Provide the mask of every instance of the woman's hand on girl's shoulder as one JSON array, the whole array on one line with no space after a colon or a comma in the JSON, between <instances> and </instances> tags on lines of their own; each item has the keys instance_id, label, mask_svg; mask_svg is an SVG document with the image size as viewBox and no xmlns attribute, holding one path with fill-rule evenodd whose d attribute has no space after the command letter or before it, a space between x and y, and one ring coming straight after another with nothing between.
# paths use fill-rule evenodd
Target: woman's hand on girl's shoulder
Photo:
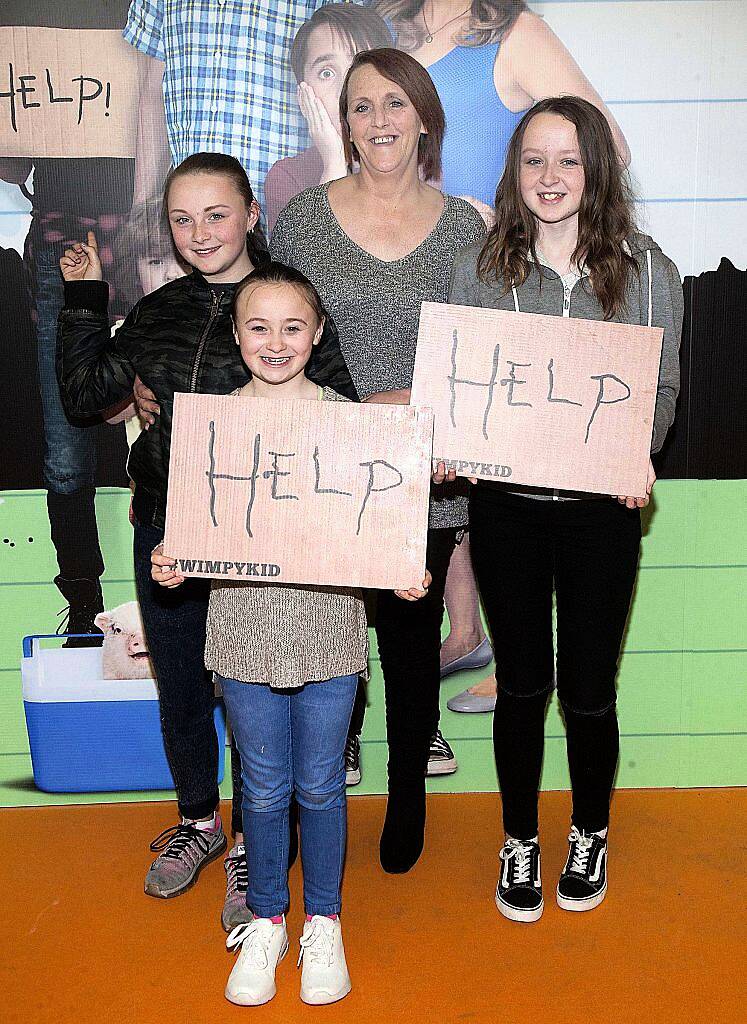
<instances>
[{"instance_id":1,"label":"woman's hand on girl's shoulder","mask_svg":"<svg viewBox=\"0 0 747 1024\"><path fill-rule=\"evenodd\" d=\"M401 599L413 602L421 599L427 595L432 579L430 572L426 570L425 576L422 582L422 589L416 587L412 587L406 590L395 590L394 593Z\"/></svg>"},{"instance_id":2,"label":"woman's hand on girl's shoulder","mask_svg":"<svg viewBox=\"0 0 747 1024\"><path fill-rule=\"evenodd\" d=\"M87 243L75 242L66 250L60 261L60 269L65 281L101 281L103 276L96 238L93 231L89 231L87 237Z\"/></svg>"},{"instance_id":3,"label":"woman's hand on girl's shoulder","mask_svg":"<svg viewBox=\"0 0 747 1024\"><path fill-rule=\"evenodd\" d=\"M626 505L628 509L642 508L648 505L652 489L657 478L652 462L649 459L649 465L647 474L646 493L645 497L639 497L618 495L614 496L619 503Z\"/></svg>"},{"instance_id":4,"label":"woman's hand on girl's shoulder","mask_svg":"<svg viewBox=\"0 0 747 1024\"><path fill-rule=\"evenodd\" d=\"M177 574L175 560L167 556L163 553L163 546L160 544L153 549L151 556L152 567L151 572L152 579L160 585L165 587L172 588L181 585L184 581L184 577Z\"/></svg>"}]
</instances>

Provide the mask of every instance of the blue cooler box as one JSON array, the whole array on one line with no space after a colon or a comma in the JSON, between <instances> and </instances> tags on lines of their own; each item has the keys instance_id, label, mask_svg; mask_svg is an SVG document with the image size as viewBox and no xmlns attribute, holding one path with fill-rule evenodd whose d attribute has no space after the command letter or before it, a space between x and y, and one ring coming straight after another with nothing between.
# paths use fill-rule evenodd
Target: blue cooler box
<instances>
[{"instance_id":1,"label":"blue cooler box","mask_svg":"<svg viewBox=\"0 0 747 1024\"><path fill-rule=\"evenodd\" d=\"M38 642L46 636L28 636L23 641L22 679L24 707L35 783L39 789L49 792L87 792L174 789L174 783L166 758L161 731L157 691L154 679L112 680L102 678L102 648L43 648ZM216 701L215 722L219 743L219 783L224 775L226 726L222 703Z\"/></svg>"}]
</instances>

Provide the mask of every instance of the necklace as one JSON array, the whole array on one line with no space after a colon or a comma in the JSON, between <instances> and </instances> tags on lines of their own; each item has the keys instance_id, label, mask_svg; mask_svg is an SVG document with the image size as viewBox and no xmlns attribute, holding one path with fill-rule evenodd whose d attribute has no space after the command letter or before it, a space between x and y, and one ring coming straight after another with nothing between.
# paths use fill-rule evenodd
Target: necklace
<instances>
[{"instance_id":1,"label":"necklace","mask_svg":"<svg viewBox=\"0 0 747 1024\"><path fill-rule=\"evenodd\" d=\"M432 31L429 27L425 15L425 3L421 12L426 31L425 42L430 44L433 40L434 36L442 31L446 27L461 18L471 10L471 4L458 14L445 22L440 26Z\"/></svg>"}]
</instances>

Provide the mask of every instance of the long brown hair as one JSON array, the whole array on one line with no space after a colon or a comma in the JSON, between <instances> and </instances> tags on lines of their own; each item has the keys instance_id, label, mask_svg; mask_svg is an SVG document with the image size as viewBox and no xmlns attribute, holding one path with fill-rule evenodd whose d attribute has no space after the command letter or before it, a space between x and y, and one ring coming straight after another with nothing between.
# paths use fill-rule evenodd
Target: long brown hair
<instances>
[{"instance_id":1,"label":"long brown hair","mask_svg":"<svg viewBox=\"0 0 747 1024\"><path fill-rule=\"evenodd\" d=\"M519 15L528 9L524 0L474 0L471 4L469 26L457 36L458 45L467 46L480 46L500 41L509 32ZM380 16L391 21L397 35L397 47L406 51L417 49L424 42L426 35L425 25L421 14L425 0L379 0L374 9Z\"/></svg>"},{"instance_id":2,"label":"long brown hair","mask_svg":"<svg viewBox=\"0 0 747 1024\"><path fill-rule=\"evenodd\" d=\"M355 56L345 78L340 97L339 105L344 151L348 169L352 171L357 154L350 138L350 127L348 117L348 91L350 78L357 69L366 65L372 66L385 78L401 88L414 107L427 134L421 134L418 147L418 166L425 180L439 179L441 175L441 150L446 127L445 114L434 84L426 69L408 54L390 47L383 47L360 52Z\"/></svg>"},{"instance_id":3,"label":"long brown hair","mask_svg":"<svg viewBox=\"0 0 747 1024\"><path fill-rule=\"evenodd\" d=\"M504 172L496 192L495 205L496 219L478 259L478 276L484 281L502 281L506 292L525 281L534 262L542 274L536 251L537 227L535 218L522 200L520 188L521 154L525 130L532 118L541 113L557 114L575 125L585 178L584 189L578 213L578 240L570 261L586 270L595 296L602 306L605 319L613 317L624 305L629 271L639 269L624 243L634 228L632 208L633 198L626 171L621 162L607 121L602 113L591 103L579 97L565 96L542 99L526 112L516 127L509 143Z\"/></svg>"},{"instance_id":4,"label":"long brown hair","mask_svg":"<svg viewBox=\"0 0 747 1024\"><path fill-rule=\"evenodd\" d=\"M176 179L192 174L204 173L221 175L230 179L236 190L244 201L247 211L255 200L254 194L246 172L240 162L234 157L226 154L213 152L199 152L189 156L169 172L164 187L164 212L168 220L168 199L171 186ZM247 233L247 251L253 265L258 267L269 261L267 241L259 218L253 229Z\"/></svg>"}]
</instances>

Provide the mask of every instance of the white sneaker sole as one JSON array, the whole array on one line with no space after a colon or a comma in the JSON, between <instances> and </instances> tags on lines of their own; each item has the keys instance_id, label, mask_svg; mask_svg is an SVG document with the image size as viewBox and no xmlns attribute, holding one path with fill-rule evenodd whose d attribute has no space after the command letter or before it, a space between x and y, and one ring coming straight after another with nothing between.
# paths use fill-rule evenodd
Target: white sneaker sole
<instances>
[{"instance_id":1,"label":"white sneaker sole","mask_svg":"<svg viewBox=\"0 0 747 1024\"><path fill-rule=\"evenodd\" d=\"M556 889L556 897L558 906L567 911L576 912L583 912L591 910L599 906L606 896L607 886L606 883L604 887L600 892L581 900L570 899L562 896Z\"/></svg>"},{"instance_id":2,"label":"white sneaker sole","mask_svg":"<svg viewBox=\"0 0 747 1024\"><path fill-rule=\"evenodd\" d=\"M339 1001L348 995L353 987L349 978L342 988L335 993L320 992L312 993L307 993L301 990L300 997L303 1002L309 1005L327 1005Z\"/></svg>"},{"instance_id":3,"label":"white sneaker sole","mask_svg":"<svg viewBox=\"0 0 747 1024\"><path fill-rule=\"evenodd\" d=\"M544 900L540 903L539 907L531 910L524 910L513 907L502 901L497 891L495 901L497 908L502 915L508 919L516 922L525 923L533 923L540 919L543 913L544 907Z\"/></svg>"},{"instance_id":4,"label":"white sneaker sole","mask_svg":"<svg viewBox=\"0 0 747 1024\"><path fill-rule=\"evenodd\" d=\"M348 771L346 772L345 783L346 787L350 787L358 785L361 781L362 776L360 768L356 770Z\"/></svg>"},{"instance_id":5,"label":"white sneaker sole","mask_svg":"<svg viewBox=\"0 0 747 1024\"><path fill-rule=\"evenodd\" d=\"M254 1006L263 1005L272 1000L276 994L277 988L273 978L272 988L258 997L247 993L241 993L231 994L227 984L224 994L226 999L235 1005L246 1006ZM288 952L289 947L287 939L278 957L277 964L279 964Z\"/></svg>"},{"instance_id":6,"label":"white sneaker sole","mask_svg":"<svg viewBox=\"0 0 747 1024\"><path fill-rule=\"evenodd\" d=\"M433 777L454 774L458 768L458 764L456 758L429 761L426 770L426 777Z\"/></svg>"}]
</instances>

